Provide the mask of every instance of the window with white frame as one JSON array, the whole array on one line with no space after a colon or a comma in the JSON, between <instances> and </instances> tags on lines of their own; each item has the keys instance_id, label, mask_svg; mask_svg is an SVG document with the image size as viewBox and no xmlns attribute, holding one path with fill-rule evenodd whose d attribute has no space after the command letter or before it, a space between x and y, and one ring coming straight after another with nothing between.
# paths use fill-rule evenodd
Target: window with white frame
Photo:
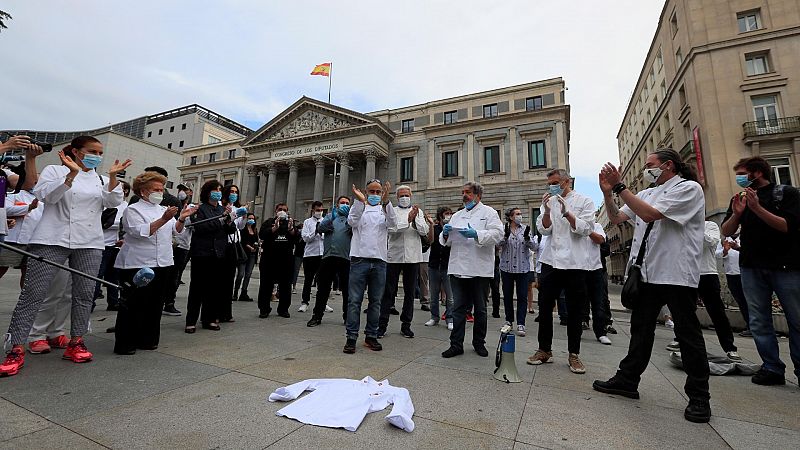
<instances>
[{"instance_id":1,"label":"window with white frame","mask_svg":"<svg viewBox=\"0 0 800 450\"><path fill-rule=\"evenodd\" d=\"M794 186L794 181L792 175L792 170L789 158L775 158L773 159L767 159L767 161L771 166L773 174L773 180L776 184L780 184Z\"/></svg>"},{"instance_id":2,"label":"window with white frame","mask_svg":"<svg viewBox=\"0 0 800 450\"><path fill-rule=\"evenodd\" d=\"M752 11L738 13L737 16L738 28L740 33L743 33L760 29L761 25L760 10L754 10Z\"/></svg>"},{"instance_id":3,"label":"window with white frame","mask_svg":"<svg viewBox=\"0 0 800 450\"><path fill-rule=\"evenodd\" d=\"M751 100L753 105L754 115L757 124L757 128L762 129L766 129L778 126L778 102L777 95L767 95L763 96L754 96Z\"/></svg>"},{"instance_id":4,"label":"window with white frame","mask_svg":"<svg viewBox=\"0 0 800 450\"><path fill-rule=\"evenodd\" d=\"M536 141L529 141L528 146L529 168L531 169L547 167L546 159L546 155L545 140L538 140Z\"/></svg>"},{"instance_id":5,"label":"window with white frame","mask_svg":"<svg viewBox=\"0 0 800 450\"><path fill-rule=\"evenodd\" d=\"M745 55L747 71L747 76L753 76L767 73L771 71L771 66L769 60L769 52L760 52Z\"/></svg>"}]
</instances>

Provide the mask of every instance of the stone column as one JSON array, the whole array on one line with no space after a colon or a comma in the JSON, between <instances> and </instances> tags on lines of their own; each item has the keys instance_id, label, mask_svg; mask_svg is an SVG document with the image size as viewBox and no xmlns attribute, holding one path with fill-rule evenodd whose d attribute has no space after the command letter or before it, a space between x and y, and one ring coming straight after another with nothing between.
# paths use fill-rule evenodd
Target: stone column
<instances>
[{"instance_id":1,"label":"stone column","mask_svg":"<svg viewBox=\"0 0 800 450\"><path fill-rule=\"evenodd\" d=\"M275 194L276 188L275 188L277 177L277 164L268 161L265 168L265 172L268 178L266 191L264 197L264 208L262 214L262 219L266 219L268 217L272 217L275 204Z\"/></svg>"},{"instance_id":2,"label":"stone column","mask_svg":"<svg viewBox=\"0 0 800 450\"><path fill-rule=\"evenodd\" d=\"M376 167L377 151L374 149L368 149L363 152L365 156L366 160L366 170L365 183L370 180L375 179L376 170L375 172Z\"/></svg>"},{"instance_id":3,"label":"stone column","mask_svg":"<svg viewBox=\"0 0 800 450\"><path fill-rule=\"evenodd\" d=\"M295 209L298 172L298 164L296 160L289 160L287 164L289 168L289 173L287 193L287 198L286 202L289 208L290 214L296 215Z\"/></svg>"},{"instance_id":4,"label":"stone column","mask_svg":"<svg viewBox=\"0 0 800 450\"><path fill-rule=\"evenodd\" d=\"M349 181L349 154L346 152L341 152L337 154L340 165L340 177L339 182L338 195L347 195L351 188Z\"/></svg>"},{"instance_id":5,"label":"stone column","mask_svg":"<svg viewBox=\"0 0 800 450\"><path fill-rule=\"evenodd\" d=\"M318 201L322 201L323 197L323 192L325 172L325 159L321 156L317 155L313 157L316 170L315 174L314 191L313 200Z\"/></svg>"},{"instance_id":6,"label":"stone column","mask_svg":"<svg viewBox=\"0 0 800 450\"><path fill-rule=\"evenodd\" d=\"M259 170L252 166L248 166L247 169L248 178L248 182L242 200L253 201L255 200L256 195L255 195L258 188L258 176ZM252 211L252 208L249 209ZM253 207L255 206L253 203Z\"/></svg>"}]
</instances>

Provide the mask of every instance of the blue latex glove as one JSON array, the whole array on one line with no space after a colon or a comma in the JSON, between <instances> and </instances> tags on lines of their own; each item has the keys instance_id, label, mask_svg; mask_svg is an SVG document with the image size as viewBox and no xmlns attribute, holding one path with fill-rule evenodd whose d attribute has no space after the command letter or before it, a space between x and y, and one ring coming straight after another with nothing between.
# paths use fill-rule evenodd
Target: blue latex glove
<instances>
[{"instance_id":1,"label":"blue latex glove","mask_svg":"<svg viewBox=\"0 0 800 450\"><path fill-rule=\"evenodd\" d=\"M466 237L467 238L472 238L476 240L477 240L478 236L477 232L476 230L472 228L470 224L468 224L468 228L467 229L459 230L462 236Z\"/></svg>"},{"instance_id":2,"label":"blue latex glove","mask_svg":"<svg viewBox=\"0 0 800 450\"><path fill-rule=\"evenodd\" d=\"M239 207L241 208L236 209L236 216L239 217L245 216L247 213L247 208L243 207Z\"/></svg>"},{"instance_id":3,"label":"blue latex glove","mask_svg":"<svg viewBox=\"0 0 800 450\"><path fill-rule=\"evenodd\" d=\"M453 227L449 223L444 225L443 230L442 232L445 237L449 237L448 236Z\"/></svg>"}]
</instances>

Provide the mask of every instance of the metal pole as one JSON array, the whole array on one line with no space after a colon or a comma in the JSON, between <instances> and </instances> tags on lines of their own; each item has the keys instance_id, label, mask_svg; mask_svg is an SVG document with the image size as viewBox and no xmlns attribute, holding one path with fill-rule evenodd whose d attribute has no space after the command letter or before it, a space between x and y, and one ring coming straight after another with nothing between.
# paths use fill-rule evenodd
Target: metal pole
<instances>
[{"instance_id":1,"label":"metal pole","mask_svg":"<svg viewBox=\"0 0 800 450\"><path fill-rule=\"evenodd\" d=\"M18 253L41 262L45 263L81 276L103 284L107 286L117 288L122 290L123 286L112 283L64 265L53 262L43 257L14 247L4 243L0 242L0 248Z\"/></svg>"},{"instance_id":2,"label":"metal pole","mask_svg":"<svg viewBox=\"0 0 800 450\"><path fill-rule=\"evenodd\" d=\"M329 78L329 85L328 102L330 105L331 101L331 95L332 75L332 61L330 65Z\"/></svg>"},{"instance_id":3,"label":"metal pole","mask_svg":"<svg viewBox=\"0 0 800 450\"><path fill-rule=\"evenodd\" d=\"M334 205L336 202L336 179L337 165L337 161L338 160L334 159L333 181L333 185L332 202Z\"/></svg>"}]
</instances>

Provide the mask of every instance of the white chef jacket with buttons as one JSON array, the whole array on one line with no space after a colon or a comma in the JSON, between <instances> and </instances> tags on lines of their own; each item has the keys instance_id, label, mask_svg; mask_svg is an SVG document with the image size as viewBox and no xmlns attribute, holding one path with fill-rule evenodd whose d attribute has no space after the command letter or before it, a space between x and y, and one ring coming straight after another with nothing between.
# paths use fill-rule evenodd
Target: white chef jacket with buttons
<instances>
[{"instance_id":1,"label":"white chef jacket with buttons","mask_svg":"<svg viewBox=\"0 0 800 450\"><path fill-rule=\"evenodd\" d=\"M178 221L173 217L150 236L150 224L162 217L167 208L162 206L151 203L144 198L126 208L122 218L122 224L125 235L125 243L121 248L115 262L114 268L127 269L149 267L168 267L174 265L172 242L173 234L177 234L175 228Z\"/></svg>"},{"instance_id":2,"label":"white chef jacket with buttons","mask_svg":"<svg viewBox=\"0 0 800 450\"><path fill-rule=\"evenodd\" d=\"M23 245L28 244L33 232L42 216L45 204L40 201L35 209L28 211L29 205L36 197L30 192L22 190L16 194L9 194L6 199L6 210L8 217L16 219L16 223L15 227L9 230L6 239L6 243L15 243Z\"/></svg>"},{"instance_id":3,"label":"white chef jacket with buttons","mask_svg":"<svg viewBox=\"0 0 800 450\"><path fill-rule=\"evenodd\" d=\"M384 207L380 205L372 206L356 200L351 208L346 222L351 226L353 232L350 250L350 257L369 258L387 261L388 257L388 247L387 240L388 228L396 226L397 218L396 212L391 203L387 204L384 211Z\"/></svg>"},{"instance_id":4,"label":"white chef jacket with buttons","mask_svg":"<svg viewBox=\"0 0 800 450\"><path fill-rule=\"evenodd\" d=\"M551 225L548 229L543 226L544 204L540 208L541 213L537 219L537 228L543 236L549 236L548 245L548 251L542 254L541 263L549 265L556 269L567 270L571 269L586 270L593 270L593 254L596 249L588 237L594 230L595 207L593 201L588 197L573 190L563 197L567 207L566 209L575 216L575 229L573 229L566 217L562 216L561 205L555 195L549 199Z\"/></svg>"},{"instance_id":5,"label":"white chef jacket with buttons","mask_svg":"<svg viewBox=\"0 0 800 450\"><path fill-rule=\"evenodd\" d=\"M675 176L663 184L640 191L637 196L660 212L665 218L655 221L649 236L645 252L642 273L644 281L653 284L662 284L684 286L698 288L700 272L700 262L703 250L705 213L705 201L702 189L698 183ZM635 223L635 227L628 268L636 258L647 226L626 204L619 210Z\"/></svg>"},{"instance_id":6,"label":"white chef jacket with buttons","mask_svg":"<svg viewBox=\"0 0 800 450\"><path fill-rule=\"evenodd\" d=\"M722 241L719 242L715 253L717 258L722 259L724 270L726 275L740 275L739 258L739 251L733 248L728 249L727 255L724 255L723 250ZM730 238L726 238L727 241L731 242L740 243L738 238L734 240Z\"/></svg>"},{"instance_id":7,"label":"white chef jacket with buttons","mask_svg":"<svg viewBox=\"0 0 800 450\"><path fill-rule=\"evenodd\" d=\"M700 275L718 274L716 252L717 246L721 243L720 235L721 237L719 225L712 221L705 221L704 228L704 238L703 253L700 271Z\"/></svg>"},{"instance_id":8,"label":"white chef jacket with buttons","mask_svg":"<svg viewBox=\"0 0 800 450\"><path fill-rule=\"evenodd\" d=\"M318 219L312 216L303 222L303 227L301 231L301 237L306 244L304 251L304 258L322 256L324 252L324 234L316 232L317 224L322 221L322 218Z\"/></svg>"},{"instance_id":9,"label":"white chef jacket with buttons","mask_svg":"<svg viewBox=\"0 0 800 450\"><path fill-rule=\"evenodd\" d=\"M70 187L65 184L65 179L70 170L65 166L49 165L44 168L34 189L34 195L47 205L40 221L30 240L30 244L54 245L72 249L86 248L105 249L101 219L103 209L116 206L123 201L123 188L120 182L112 191L108 191L109 181L108 177L98 175L95 170L82 171L77 174Z\"/></svg>"},{"instance_id":10,"label":"white chef jacket with buttons","mask_svg":"<svg viewBox=\"0 0 800 450\"><path fill-rule=\"evenodd\" d=\"M388 263L419 263L423 262L423 257L421 240L421 236L427 236L429 228L427 221L424 218L423 211L419 212L412 225L408 218L412 208L407 208L397 207L395 210L397 218L395 226L389 227L388 232Z\"/></svg>"},{"instance_id":11,"label":"white chef jacket with buttons","mask_svg":"<svg viewBox=\"0 0 800 450\"><path fill-rule=\"evenodd\" d=\"M448 268L448 274L461 278L471 278L475 277L494 278L495 247L504 236L504 229L498 213L494 209L480 202L470 210L463 208L452 215L449 224L454 228L450 233L458 233L457 229L467 229L469 224L477 233L477 240L469 238L464 242L453 243L453 239L445 239L444 233L440 233L439 237L440 245L451 246Z\"/></svg>"},{"instance_id":12,"label":"white chef jacket with buttons","mask_svg":"<svg viewBox=\"0 0 800 450\"><path fill-rule=\"evenodd\" d=\"M316 379L306 380L275 390L269 397L269 402L294 400L306 391L312 391L311 393L276 412L276 415L291 418L307 424L335 428L343 428L350 432L355 432L367 414L383 410L393 404L392 411L385 417L391 424L408 432L413 432L415 425L413 421L414 407L407 389L391 386L386 379L379 382L368 376L361 380L339 379Z\"/></svg>"}]
</instances>

